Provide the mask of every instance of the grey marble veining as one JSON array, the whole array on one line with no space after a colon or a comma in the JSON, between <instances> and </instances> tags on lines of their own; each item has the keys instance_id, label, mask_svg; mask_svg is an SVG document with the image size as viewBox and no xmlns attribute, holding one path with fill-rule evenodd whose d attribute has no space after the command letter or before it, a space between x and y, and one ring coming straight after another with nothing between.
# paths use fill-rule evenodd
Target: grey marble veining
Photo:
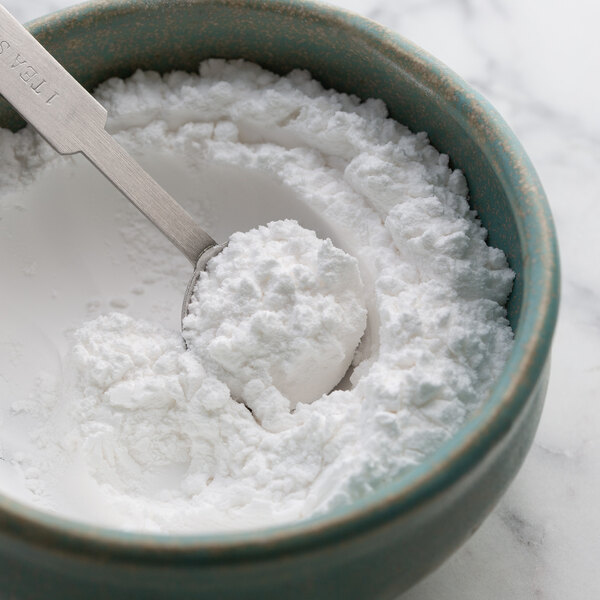
<instances>
[{"instance_id":1,"label":"grey marble veining","mask_svg":"<svg viewBox=\"0 0 600 600\"><path fill-rule=\"evenodd\" d=\"M529 153L546 188L558 228L564 277L561 315L554 345L552 372L546 406L536 440L524 466L502 501L476 534L437 571L406 594L401 600L594 600L600 597L600 509L600 265L600 85L598 76L600 49L597 32L600 21L600 3L595 0L574 0L566 2L539 0L341 0L331 2L380 22L413 40L450 66L491 100L515 131ZM4 5L23 21L75 3L68 0L4 0Z\"/></svg>"}]
</instances>

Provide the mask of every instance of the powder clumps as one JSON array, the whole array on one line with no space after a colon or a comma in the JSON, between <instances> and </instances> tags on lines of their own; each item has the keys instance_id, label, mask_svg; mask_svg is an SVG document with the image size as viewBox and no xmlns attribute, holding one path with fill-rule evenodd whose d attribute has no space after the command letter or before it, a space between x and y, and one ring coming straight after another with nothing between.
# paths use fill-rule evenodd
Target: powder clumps
<instances>
[{"instance_id":1,"label":"powder clumps","mask_svg":"<svg viewBox=\"0 0 600 600\"><path fill-rule=\"evenodd\" d=\"M348 369L366 326L367 311L364 304L364 292L357 261L328 241L319 240L314 232L302 228L293 220L275 222L248 232L233 234L226 248L210 261L198 281L183 326L183 334L188 346L208 370L227 385L233 397L243 400L250 408L264 412L269 408L259 409L266 399L294 408L298 402L312 402L335 388Z\"/></svg>"},{"instance_id":2,"label":"powder clumps","mask_svg":"<svg viewBox=\"0 0 600 600\"><path fill-rule=\"evenodd\" d=\"M303 327L323 327L324 343L332 331L341 340L356 339L365 323L356 264L328 245L313 248L320 260L290 280L290 265L259 264L254 277L269 276L271 283L232 275L237 262L245 273L250 267L235 238L204 279L185 332L192 350L185 352L179 333L118 313L98 317L73 333L73 348L54 384L44 377L44 393L13 408L38 417L41 425L32 433L35 450L13 461L31 488L32 500L54 511L99 524L131 530L193 532L246 529L306 518L350 503L409 471L451 438L487 398L512 348L512 334L504 308L514 277L502 252L485 244L487 233L468 204L466 180L460 171L449 169L449 159L431 146L425 133L414 134L388 117L385 104L324 89L303 70L280 77L248 62L216 60L202 62L199 75L138 73L126 81L113 79L101 86L96 95L109 110L109 128L131 152L156 145L194 166L232 166L272 177L339 232L349 253L359 260L370 321L357 355L348 387L328 392L320 373L308 404L269 350L263 362L248 362L258 335L274 324L243 309L236 315L234 298L246 297L250 308L259 290L266 292L266 303L281 304ZM316 278L322 259L334 274L344 273L347 289L322 281L333 297L301 319L303 278ZM18 157L19 135L35 155L27 161L33 170L50 159L40 150L36 154L28 131L0 140L6 155ZM284 222L251 232L244 243L280 232L278 243L285 246L296 225ZM296 341L282 321L275 323L282 338L281 353L310 337L304 329ZM220 284L231 292L212 305L208 300ZM352 345L345 342L330 350L340 356ZM215 318L224 324L224 331L213 331ZM293 257L302 265L302 248ZM169 263L160 266L167 277Z\"/></svg>"}]
</instances>

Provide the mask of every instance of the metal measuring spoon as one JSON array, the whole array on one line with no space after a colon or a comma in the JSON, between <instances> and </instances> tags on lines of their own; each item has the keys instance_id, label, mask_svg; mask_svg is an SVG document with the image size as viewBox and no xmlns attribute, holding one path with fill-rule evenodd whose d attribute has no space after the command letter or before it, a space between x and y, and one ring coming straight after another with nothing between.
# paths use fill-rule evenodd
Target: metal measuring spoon
<instances>
[{"instance_id":1,"label":"metal measuring spoon","mask_svg":"<svg viewBox=\"0 0 600 600\"><path fill-rule=\"evenodd\" d=\"M145 171L105 129L108 113L4 7L0 4L0 92L25 119L62 155L81 153L107 177L194 265L194 272L185 294L182 309L182 321L187 313L194 287L207 262L224 248L202 229L184 209Z\"/></svg>"}]
</instances>

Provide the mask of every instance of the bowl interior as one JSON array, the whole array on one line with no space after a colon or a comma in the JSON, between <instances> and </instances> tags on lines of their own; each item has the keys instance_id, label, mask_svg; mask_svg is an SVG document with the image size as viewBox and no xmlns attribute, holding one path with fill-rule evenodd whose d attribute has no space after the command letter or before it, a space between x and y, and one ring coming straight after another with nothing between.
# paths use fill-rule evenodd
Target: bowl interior
<instances>
[{"instance_id":1,"label":"bowl interior","mask_svg":"<svg viewBox=\"0 0 600 600\"><path fill-rule=\"evenodd\" d=\"M429 472L438 477L443 461L459 463L452 453L464 452L457 469L447 469L436 485L443 485L480 460L482 455L504 432L526 402L546 362L557 310L558 269L552 222L536 174L516 139L492 108L443 65L418 48L376 24L337 9L302 1L290 3L283 0L188 0L179 3L168 0L129 0L115 2L90 3L32 23L31 31L89 91L111 76L127 77L139 68L165 72L176 70L196 71L200 61L209 57L244 58L282 75L295 68L307 69L326 86L366 98L381 98L387 105L391 116L415 131L426 131L435 147L451 156L452 167L463 169L470 188L471 203L489 232L489 243L504 250L516 277L507 312L517 340L516 348L487 408L470 428L425 462L408 483L413 484ZM15 130L23 126L23 120L0 98L0 126ZM395 482L391 494L384 490L377 497L399 493L401 483ZM479 434L478 445L471 443L475 433ZM361 510L368 506L370 500L360 504Z\"/></svg>"}]
</instances>

